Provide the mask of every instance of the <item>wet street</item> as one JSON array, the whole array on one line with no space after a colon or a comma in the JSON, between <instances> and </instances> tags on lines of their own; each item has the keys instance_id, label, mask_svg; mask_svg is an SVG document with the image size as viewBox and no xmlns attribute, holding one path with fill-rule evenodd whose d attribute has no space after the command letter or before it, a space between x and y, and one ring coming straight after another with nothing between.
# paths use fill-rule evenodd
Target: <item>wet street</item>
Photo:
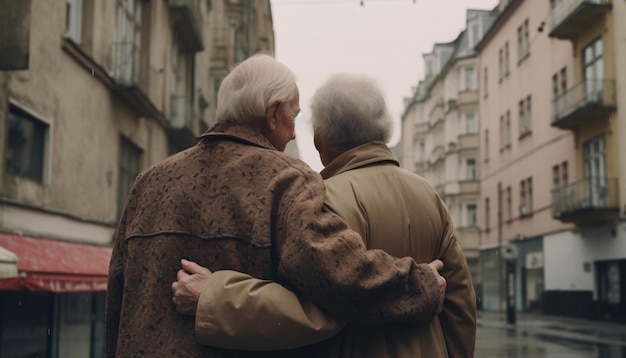
<instances>
[{"instance_id":1,"label":"wet street","mask_svg":"<svg viewBox=\"0 0 626 358\"><path fill-rule=\"evenodd\" d=\"M477 335L475 357L480 358L495 358L506 357L529 358L626 358L626 325L569 319L534 317L525 317L514 325L507 324L500 315L487 315L479 313L479 321Z\"/></svg>"}]
</instances>

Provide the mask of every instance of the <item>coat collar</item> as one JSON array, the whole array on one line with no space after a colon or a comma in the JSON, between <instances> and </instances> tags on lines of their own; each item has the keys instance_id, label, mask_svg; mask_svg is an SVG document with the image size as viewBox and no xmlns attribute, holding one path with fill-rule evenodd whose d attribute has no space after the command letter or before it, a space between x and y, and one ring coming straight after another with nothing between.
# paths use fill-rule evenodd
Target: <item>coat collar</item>
<instances>
[{"instance_id":1,"label":"coat collar","mask_svg":"<svg viewBox=\"0 0 626 358\"><path fill-rule=\"evenodd\" d=\"M225 120L217 123L199 136L199 140L206 140L229 139L242 142L263 148L276 150L276 149L267 138L262 135L259 131L249 124L244 124L232 121Z\"/></svg>"},{"instance_id":2,"label":"coat collar","mask_svg":"<svg viewBox=\"0 0 626 358\"><path fill-rule=\"evenodd\" d=\"M387 145L381 142L370 142L349 150L341 154L325 167L320 173L324 180L350 170L373 164L386 162L391 163L396 166L399 166L399 162L395 158Z\"/></svg>"}]
</instances>

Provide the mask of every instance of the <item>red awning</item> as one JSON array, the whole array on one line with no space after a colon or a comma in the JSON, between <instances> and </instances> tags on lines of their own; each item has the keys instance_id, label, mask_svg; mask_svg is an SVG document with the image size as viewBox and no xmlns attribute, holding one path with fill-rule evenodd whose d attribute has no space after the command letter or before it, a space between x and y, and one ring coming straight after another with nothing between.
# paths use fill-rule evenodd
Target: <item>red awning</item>
<instances>
[{"instance_id":1,"label":"red awning","mask_svg":"<svg viewBox=\"0 0 626 358\"><path fill-rule=\"evenodd\" d=\"M106 292L108 269L111 256L111 249L82 244L28 237L4 233L0 233L0 246L13 253L17 256L17 277L12 278L0 279L0 290L17 290L40 291L60 293L79 292Z\"/></svg>"}]
</instances>

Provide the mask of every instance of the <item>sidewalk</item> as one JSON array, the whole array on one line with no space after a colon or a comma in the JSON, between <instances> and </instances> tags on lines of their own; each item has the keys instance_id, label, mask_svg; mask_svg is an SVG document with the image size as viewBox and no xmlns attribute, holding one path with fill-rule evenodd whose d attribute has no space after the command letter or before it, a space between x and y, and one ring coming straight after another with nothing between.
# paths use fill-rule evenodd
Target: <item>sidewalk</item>
<instances>
[{"instance_id":1,"label":"sidewalk","mask_svg":"<svg viewBox=\"0 0 626 358\"><path fill-rule=\"evenodd\" d=\"M478 328L483 327L499 327L505 329L513 329L517 331L537 335L594 343L621 346L626 346L626 324L555 316L550 316L534 313L525 313L517 312L516 317L516 324L508 324L506 321L506 316L505 312L484 311L478 311Z\"/></svg>"}]
</instances>

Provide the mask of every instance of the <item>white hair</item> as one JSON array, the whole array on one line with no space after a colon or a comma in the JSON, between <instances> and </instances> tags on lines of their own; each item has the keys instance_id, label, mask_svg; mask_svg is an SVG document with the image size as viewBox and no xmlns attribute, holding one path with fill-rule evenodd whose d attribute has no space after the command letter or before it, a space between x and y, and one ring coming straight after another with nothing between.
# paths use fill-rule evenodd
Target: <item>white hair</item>
<instances>
[{"instance_id":1,"label":"white hair","mask_svg":"<svg viewBox=\"0 0 626 358\"><path fill-rule=\"evenodd\" d=\"M385 143L389 140L392 128L392 121L385 100L383 92L374 79L366 75L350 74L337 74L332 76L315 92L311 103L313 131L315 136L320 138L325 144L341 152L348 150L368 142L377 141Z\"/></svg>"},{"instance_id":2,"label":"white hair","mask_svg":"<svg viewBox=\"0 0 626 358\"><path fill-rule=\"evenodd\" d=\"M216 118L218 122L226 120L231 120L241 123L249 123L265 117L268 104L276 99L284 103L294 99L297 87L295 74L288 68L269 55L260 53L252 56L239 64L225 77L220 86L217 98Z\"/></svg>"}]
</instances>

